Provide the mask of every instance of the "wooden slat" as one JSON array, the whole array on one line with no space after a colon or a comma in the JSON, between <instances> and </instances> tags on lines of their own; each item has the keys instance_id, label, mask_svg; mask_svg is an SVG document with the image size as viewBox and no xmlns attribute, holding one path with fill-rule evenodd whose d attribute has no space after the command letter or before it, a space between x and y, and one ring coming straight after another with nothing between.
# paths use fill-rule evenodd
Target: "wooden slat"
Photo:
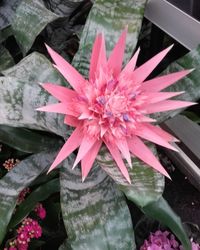
<instances>
[{"instance_id":1,"label":"wooden slat","mask_svg":"<svg viewBox=\"0 0 200 250\"><path fill-rule=\"evenodd\" d=\"M200 127L189 119L181 115L177 115L177 116L167 121L161 125L161 127L172 134L181 141L178 143L174 143L175 147L180 151L178 153L170 150L166 150L166 153L173 162L188 178L193 185L200 190Z\"/></svg>"}]
</instances>

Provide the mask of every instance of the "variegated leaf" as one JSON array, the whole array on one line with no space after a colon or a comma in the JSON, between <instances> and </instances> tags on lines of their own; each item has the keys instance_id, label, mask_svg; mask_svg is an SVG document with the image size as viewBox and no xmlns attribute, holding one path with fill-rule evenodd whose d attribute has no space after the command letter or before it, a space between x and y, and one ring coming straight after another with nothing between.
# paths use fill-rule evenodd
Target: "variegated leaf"
<instances>
[{"instance_id":1,"label":"variegated leaf","mask_svg":"<svg viewBox=\"0 0 200 250\"><path fill-rule=\"evenodd\" d=\"M17 78L9 77L0 77L0 104L1 108L0 113L0 124L8 125L15 127L24 127L33 129L44 130L55 133L62 136L67 134L66 127L63 123L63 116L56 113L39 112L35 110L38 107L46 105L46 103L54 103L55 101L52 97L47 94L38 84L33 85L26 81L18 80Z\"/></svg>"},{"instance_id":2,"label":"variegated leaf","mask_svg":"<svg viewBox=\"0 0 200 250\"><path fill-rule=\"evenodd\" d=\"M14 61L12 57L7 49L1 45L0 46L0 73L2 70L6 70L5 69L14 65Z\"/></svg>"},{"instance_id":3,"label":"variegated leaf","mask_svg":"<svg viewBox=\"0 0 200 250\"><path fill-rule=\"evenodd\" d=\"M26 53L31 47L37 35L44 29L46 25L59 17L57 15L50 11L46 8L41 0L22 0L16 11L16 13L15 17L12 22L12 26L16 39L20 46L24 55Z\"/></svg>"},{"instance_id":4,"label":"variegated leaf","mask_svg":"<svg viewBox=\"0 0 200 250\"><path fill-rule=\"evenodd\" d=\"M97 166L95 166L83 184L81 181L81 173L78 167L73 170L71 169L74 159L67 158L69 159L64 162L64 169L61 170L60 185L61 183L61 204L63 217L68 237L68 241L67 242L69 249L80 250L90 249L97 250L119 250L117 249L130 250L135 249L134 237L131 219L127 205L121 192L116 187L113 181Z\"/></svg>"},{"instance_id":5,"label":"variegated leaf","mask_svg":"<svg viewBox=\"0 0 200 250\"><path fill-rule=\"evenodd\" d=\"M159 199L162 195L164 187L164 178L162 175L155 171L143 162L136 158L132 158L132 169L126 164L128 169L131 180L131 185L125 180L120 171L106 147L103 147L100 153L97 158L97 161L99 164L117 184L119 188L124 192L128 199L134 202L138 207L143 207L150 203ZM155 147L151 146L152 149L154 149L154 155L156 152Z\"/></svg>"},{"instance_id":6,"label":"variegated leaf","mask_svg":"<svg viewBox=\"0 0 200 250\"><path fill-rule=\"evenodd\" d=\"M19 194L22 190L30 185L32 181L33 181L50 165L53 160L55 156L55 151L50 151L52 152L44 153L44 152L31 156L26 159L22 161L17 165L0 180L0 237L0 246L6 233L6 230L10 220L16 204L17 198Z\"/></svg>"},{"instance_id":7,"label":"variegated leaf","mask_svg":"<svg viewBox=\"0 0 200 250\"><path fill-rule=\"evenodd\" d=\"M48 60L41 54L35 52L25 58L15 66L3 72L6 77L0 77L0 103L1 107L0 114L0 124L19 127L25 127L35 129L46 130L65 137L67 133L67 129L65 125L63 125L63 115L55 114L56 113L39 112L35 110L38 107L44 106L48 103L54 103L55 99L51 96L39 86L39 82L52 82L60 85L64 85L64 80L56 71Z\"/></svg>"},{"instance_id":8,"label":"variegated leaf","mask_svg":"<svg viewBox=\"0 0 200 250\"><path fill-rule=\"evenodd\" d=\"M3 0L5 1L1 1L0 6L0 28L1 30L9 26L11 21L12 21L17 7L20 4L21 0L11 0L13 1L7 0Z\"/></svg>"},{"instance_id":9,"label":"variegated leaf","mask_svg":"<svg viewBox=\"0 0 200 250\"><path fill-rule=\"evenodd\" d=\"M187 101L198 101L200 98L200 85L199 81L200 63L200 46L198 46L198 47L176 61L170 64L170 66L161 74L166 74L187 69L195 69L190 74L185 77L175 84L166 89L166 91L173 91L171 92L178 91L185 91L185 93L178 97L177 98L177 99ZM156 114L155 117L159 123L160 123L167 119L176 115L182 111L184 109L178 109L178 110L161 113Z\"/></svg>"},{"instance_id":10,"label":"variegated leaf","mask_svg":"<svg viewBox=\"0 0 200 250\"><path fill-rule=\"evenodd\" d=\"M107 53L109 54L113 48L120 34L124 28L128 25L128 33L126 46L125 61L127 61L131 56L136 45L143 17L146 0L107 0L96 0L91 10L87 21L82 34L79 50L75 57L73 61L73 65L79 69L84 75L88 76L89 61L91 52L92 45L95 37L97 33L103 32L105 36Z\"/></svg>"}]
</instances>

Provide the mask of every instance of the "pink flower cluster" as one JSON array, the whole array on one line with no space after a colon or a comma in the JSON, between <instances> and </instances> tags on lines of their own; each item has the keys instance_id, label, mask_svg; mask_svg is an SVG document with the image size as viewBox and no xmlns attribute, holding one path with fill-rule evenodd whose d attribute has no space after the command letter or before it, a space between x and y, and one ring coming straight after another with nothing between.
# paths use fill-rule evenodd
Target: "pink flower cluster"
<instances>
[{"instance_id":1,"label":"pink flower cluster","mask_svg":"<svg viewBox=\"0 0 200 250\"><path fill-rule=\"evenodd\" d=\"M8 248L4 248L4 250L27 250L28 248L29 243L31 239L36 238L36 239L41 237L42 233L42 229L36 220L30 219L32 218L27 217L22 223L22 224L17 230L17 236L15 240L11 242L10 243L10 247Z\"/></svg>"},{"instance_id":2,"label":"pink flower cluster","mask_svg":"<svg viewBox=\"0 0 200 250\"><path fill-rule=\"evenodd\" d=\"M42 204L40 203L38 203L35 208L34 210L39 218L42 219L44 219L46 216L46 211Z\"/></svg>"},{"instance_id":3,"label":"pink flower cluster","mask_svg":"<svg viewBox=\"0 0 200 250\"><path fill-rule=\"evenodd\" d=\"M40 226L37 221L32 219L28 217L22 222L22 223L21 227L17 230L18 235L17 238L17 246L19 250L24 250L28 249L28 244L32 238L40 238L42 234L42 230Z\"/></svg>"},{"instance_id":4,"label":"pink flower cluster","mask_svg":"<svg viewBox=\"0 0 200 250\"><path fill-rule=\"evenodd\" d=\"M159 230L154 233L151 233L148 239L149 240L145 240L143 245L141 246L140 250L184 250L183 246L179 244L174 235L167 231L162 232L162 231ZM192 250L200 250L200 245L196 243L192 242Z\"/></svg>"}]
</instances>

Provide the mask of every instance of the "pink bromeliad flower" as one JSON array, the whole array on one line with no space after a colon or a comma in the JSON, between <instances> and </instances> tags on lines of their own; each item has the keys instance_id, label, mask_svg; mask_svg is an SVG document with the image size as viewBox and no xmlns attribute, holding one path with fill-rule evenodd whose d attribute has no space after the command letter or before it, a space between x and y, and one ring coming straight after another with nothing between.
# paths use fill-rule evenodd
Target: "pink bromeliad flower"
<instances>
[{"instance_id":1,"label":"pink bromeliad flower","mask_svg":"<svg viewBox=\"0 0 200 250\"><path fill-rule=\"evenodd\" d=\"M169 86L188 74L192 70L187 70L174 73L145 81L148 76L166 55L172 47L170 47L164 50L155 56L140 67L136 68L136 63L139 52L139 48L126 66L122 69L123 58L125 47L127 30L125 29L107 60L104 37L102 34L97 35L92 51L89 74L89 79L85 78L72 66L48 46L47 49L53 60L57 69L72 86L73 90L62 86L58 86L51 83L46 83L42 84L43 88L61 102L36 109L40 111L53 112L65 114L64 123L74 127L75 129L58 154L49 170L51 171L75 150L79 147L79 149L73 168L81 161L82 177L83 181L87 176L103 143L105 144L123 175L129 183L131 183L128 171L122 158L125 158L131 168L131 154L139 158L153 168L169 178L169 176L158 160L144 143L142 139L144 139L173 150L177 150L169 143L175 140L173 136L164 131L160 128L151 124L154 120L149 117L150 114L189 106L195 103L167 99L181 94L184 92L159 92Z\"/></svg>"}]
</instances>

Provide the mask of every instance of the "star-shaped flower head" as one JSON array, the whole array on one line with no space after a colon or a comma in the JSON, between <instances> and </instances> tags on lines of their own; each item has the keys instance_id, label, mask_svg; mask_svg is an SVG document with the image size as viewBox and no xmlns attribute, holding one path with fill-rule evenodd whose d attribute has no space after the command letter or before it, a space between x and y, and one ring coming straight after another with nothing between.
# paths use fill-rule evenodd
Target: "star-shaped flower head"
<instances>
[{"instance_id":1,"label":"star-shaped flower head","mask_svg":"<svg viewBox=\"0 0 200 250\"><path fill-rule=\"evenodd\" d=\"M106 53L104 35L102 34L97 35L92 51L89 74L89 79L85 78L72 66L48 46L47 49L54 62L57 69L71 85L73 90L66 87L55 85L51 83L45 83L41 86L58 100L59 103L39 108L38 111L55 112L65 114L64 123L74 127L75 129L58 154L49 171L53 169L72 153L75 149L79 148L77 156L73 166L74 167L81 161L82 177L83 181L87 176L103 143L105 144L123 175L129 183L131 182L128 171L123 159L124 157L131 168L131 155L136 156L150 166L164 175L170 177L160 163L148 147L144 144L143 139L176 151L176 149L169 143L175 140L174 137L160 128L151 124L154 120L149 117L150 114L189 106L195 103L167 99L181 94L184 92L159 92L174 83L192 71L190 70L185 70L145 81L148 76L166 55L172 47L170 47L164 50L155 56L140 67L136 68L136 63L139 52L139 48L126 66L122 69L123 58L126 40L127 28L122 33L118 41L107 60Z\"/></svg>"}]
</instances>

